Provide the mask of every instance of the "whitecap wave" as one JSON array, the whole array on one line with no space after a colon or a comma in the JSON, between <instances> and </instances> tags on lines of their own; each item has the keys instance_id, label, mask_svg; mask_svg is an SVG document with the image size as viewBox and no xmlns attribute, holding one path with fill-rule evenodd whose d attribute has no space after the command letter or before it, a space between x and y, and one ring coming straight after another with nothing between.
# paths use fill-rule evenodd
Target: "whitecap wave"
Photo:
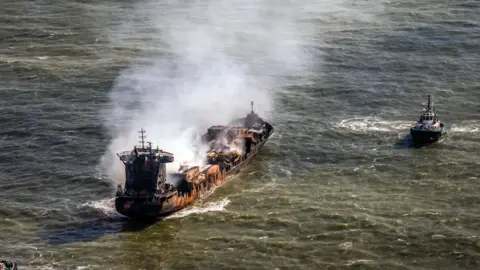
<instances>
[{"instance_id":1,"label":"whitecap wave","mask_svg":"<svg viewBox=\"0 0 480 270\"><path fill-rule=\"evenodd\" d=\"M115 198L107 198L105 199L93 201L89 201L81 205L83 207L88 207L93 208L100 211L102 213L106 215L116 215L117 213L114 206L115 202Z\"/></svg>"},{"instance_id":2,"label":"whitecap wave","mask_svg":"<svg viewBox=\"0 0 480 270\"><path fill-rule=\"evenodd\" d=\"M363 265L369 265L374 263L374 261L372 260L364 259L361 259L357 260L351 260L347 262L349 263L346 263L346 266Z\"/></svg>"}]
</instances>

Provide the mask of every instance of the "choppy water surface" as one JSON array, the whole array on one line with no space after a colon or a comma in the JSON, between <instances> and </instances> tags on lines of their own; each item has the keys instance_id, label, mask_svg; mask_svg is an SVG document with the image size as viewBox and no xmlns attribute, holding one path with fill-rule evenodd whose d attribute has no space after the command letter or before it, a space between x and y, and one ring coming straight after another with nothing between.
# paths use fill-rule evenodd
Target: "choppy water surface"
<instances>
[{"instance_id":1,"label":"choppy water surface","mask_svg":"<svg viewBox=\"0 0 480 270\"><path fill-rule=\"evenodd\" d=\"M480 265L479 155L480 143L480 4L474 1L308 1L298 3L257 1L166 2L144 1L1 1L0 6L0 149L0 258L17 261L21 269L479 269ZM152 115L155 120L146 130L161 138L167 126L181 128L179 122L209 124L209 120L223 120L218 111L246 107L250 99L257 100L259 111L276 126L276 132L252 166L203 201L154 225L132 223L114 213L112 199L118 180L106 160L136 126L136 122ZM431 94L449 134L438 144L418 149L409 146L408 127L419 115L427 94ZM174 142L162 139L165 150L177 151Z\"/></svg>"}]
</instances>

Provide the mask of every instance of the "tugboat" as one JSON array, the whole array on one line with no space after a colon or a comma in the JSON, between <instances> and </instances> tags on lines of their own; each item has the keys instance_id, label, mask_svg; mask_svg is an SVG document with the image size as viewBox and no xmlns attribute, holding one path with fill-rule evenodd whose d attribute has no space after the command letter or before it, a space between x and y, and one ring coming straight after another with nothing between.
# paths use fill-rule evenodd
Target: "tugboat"
<instances>
[{"instance_id":1,"label":"tugboat","mask_svg":"<svg viewBox=\"0 0 480 270\"><path fill-rule=\"evenodd\" d=\"M16 263L9 261L1 260L0 263L0 270L16 270L18 269Z\"/></svg>"},{"instance_id":2,"label":"tugboat","mask_svg":"<svg viewBox=\"0 0 480 270\"><path fill-rule=\"evenodd\" d=\"M431 100L431 95L428 95L427 108L423 112L420 117L420 118L410 130L413 142L416 144L427 144L432 143L437 141L441 138L444 127L443 123L440 123L436 110L433 108Z\"/></svg>"},{"instance_id":3,"label":"tugboat","mask_svg":"<svg viewBox=\"0 0 480 270\"><path fill-rule=\"evenodd\" d=\"M132 151L125 151L117 154L125 166L125 186L118 185L115 201L115 207L117 212L130 218L145 219L165 217L188 206L211 193L215 187L220 186L248 165L254 158L272 135L274 130L273 126L258 116L253 110L253 102L251 102L252 110L246 117L235 120L226 125L219 125L211 126L201 138L201 143L208 147L203 164L182 165L175 173L167 173L166 164L174 161L174 154L158 149L153 149L148 141L145 147L145 130L141 129L141 146L134 147Z\"/></svg>"}]
</instances>

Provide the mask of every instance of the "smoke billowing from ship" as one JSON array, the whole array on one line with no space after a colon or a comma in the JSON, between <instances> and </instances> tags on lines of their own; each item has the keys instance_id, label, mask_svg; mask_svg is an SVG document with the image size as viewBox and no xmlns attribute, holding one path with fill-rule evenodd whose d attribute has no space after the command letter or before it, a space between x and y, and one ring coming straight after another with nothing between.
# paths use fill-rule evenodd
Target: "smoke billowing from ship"
<instances>
[{"instance_id":1,"label":"smoke billowing from ship","mask_svg":"<svg viewBox=\"0 0 480 270\"><path fill-rule=\"evenodd\" d=\"M308 10L298 3L278 3L274 1L221 1L144 2L136 6L131 16L142 18L145 25L137 25L134 19L108 33L112 42L123 44L130 39L145 39L145 48L154 50L145 50L149 60L138 64L133 64L119 75L110 94L110 106L104 113L106 124L112 134L112 140L101 162L111 178L120 181L123 177L123 166L114 153L131 149L139 140L138 130L142 127L146 129L147 141L175 155L175 163L166 166L170 169L177 169L179 164L187 161L202 162L204 154L200 159L197 154L199 150L194 147L195 135L205 132L209 125L224 124L236 118L245 116L250 110L250 101L255 101L255 111L267 120L273 106L272 91L276 88L282 75L298 76L306 69L311 58L301 47L309 36L304 33L310 31L306 25L300 26L297 20L302 20Z\"/></svg>"}]
</instances>

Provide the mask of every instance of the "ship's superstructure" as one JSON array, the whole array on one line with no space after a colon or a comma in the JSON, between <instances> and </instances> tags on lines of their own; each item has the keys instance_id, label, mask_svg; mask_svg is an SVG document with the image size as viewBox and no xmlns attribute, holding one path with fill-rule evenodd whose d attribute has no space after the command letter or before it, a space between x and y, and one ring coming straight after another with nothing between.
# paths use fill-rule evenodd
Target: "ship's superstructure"
<instances>
[{"instance_id":1,"label":"ship's superstructure","mask_svg":"<svg viewBox=\"0 0 480 270\"><path fill-rule=\"evenodd\" d=\"M119 191L128 196L152 196L158 192L158 188L166 184L166 163L174 162L174 158L173 154L159 149L152 149L150 142L147 142L148 146L145 146L145 130L141 129L140 132L141 143L139 147L135 146L132 151L127 151L117 154L125 166L125 189Z\"/></svg>"}]
</instances>

